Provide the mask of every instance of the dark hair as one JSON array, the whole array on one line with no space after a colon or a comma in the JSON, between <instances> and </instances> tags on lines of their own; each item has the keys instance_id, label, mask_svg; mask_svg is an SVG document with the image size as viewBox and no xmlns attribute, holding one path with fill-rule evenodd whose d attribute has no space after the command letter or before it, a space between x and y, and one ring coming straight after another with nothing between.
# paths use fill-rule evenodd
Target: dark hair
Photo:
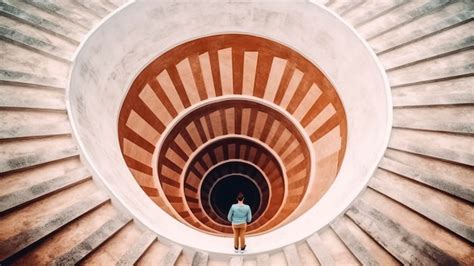
<instances>
[{"instance_id":1,"label":"dark hair","mask_svg":"<svg viewBox=\"0 0 474 266\"><path fill-rule=\"evenodd\" d=\"M239 201L243 201L244 199L244 194L241 192L239 192L237 196L237 200Z\"/></svg>"}]
</instances>

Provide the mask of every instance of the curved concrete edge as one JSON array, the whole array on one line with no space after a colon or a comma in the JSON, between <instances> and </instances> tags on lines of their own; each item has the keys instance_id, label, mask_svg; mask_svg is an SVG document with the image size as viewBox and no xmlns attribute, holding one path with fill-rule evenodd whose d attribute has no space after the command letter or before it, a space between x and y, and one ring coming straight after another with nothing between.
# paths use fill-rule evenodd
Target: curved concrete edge
<instances>
[{"instance_id":1,"label":"curved concrete edge","mask_svg":"<svg viewBox=\"0 0 474 266\"><path fill-rule=\"evenodd\" d=\"M347 157L342 166L336 182L316 206L293 222L265 235L249 239L249 245L255 248L252 250L248 250L249 254L257 254L274 250L279 249L287 244L299 241L309 236L310 232L303 232L297 228L305 228L309 224L313 224L312 233L326 225L338 215L344 211L366 185L376 167L384 152L388 142L391 126L392 116L391 107L392 107L387 78L385 74L373 52L363 40L356 34L357 37L369 53L378 70L379 78L384 85L384 89L387 108L386 108L383 120L385 121L386 129L382 140L378 140L380 145L372 164L363 169L365 173L361 182L363 185L361 190L347 194L344 199L339 203L336 211L329 211L323 222L319 219L314 224L314 215L323 211L321 206L333 203L334 197L326 197L334 192L334 185L341 182L341 178L351 174L347 169ZM92 160L91 152L87 150L87 146L91 144L85 141L83 137L85 133L75 125L79 123L80 118L75 116L74 112L77 111L77 106L72 107L71 102L71 89L73 82L74 75L77 74L78 69L89 70L90 65L85 65L77 66L78 59L84 51L85 44L94 36L100 35L99 31L102 26L113 23L109 20L104 21L89 35L87 40L83 43L75 58L75 63L70 73L70 81L67 92L67 107L72 123L74 135L78 141L82 154L95 177L100 179L111 192L118 201L141 222L159 235L172 240L177 243L186 247L198 249L204 249L212 254L219 255L232 255L231 251L227 248L229 240L225 238L215 237L211 237L194 231L181 224L176 223L174 218L172 223L167 222L165 227L160 227L164 225L161 221L157 224L147 219L147 213L133 208L134 204L138 204L147 205L146 196L139 199L128 199L122 198L124 191L112 189L115 186L113 180L105 180ZM326 74L337 88L348 87L333 81L338 80L338 72L333 75ZM348 141L348 146L357 139L357 136L352 137L350 132L354 125L349 123L348 128L349 132ZM164 220L170 219L165 212L156 211L156 208L152 210L158 212L155 216ZM319 9L338 19L341 24L340 18L330 11L323 7L318 6ZM128 175L121 168L122 172L117 168L108 174L111 174ZM127 191L129 193L137 192L138 187L135 183L135 187L131 184ZM126 8L124 7L107 17L111 18L123 12ZM276 40L280 42L281 36L273 36L274 38L262 34L263 37ZM302 12L303 14L307 15L307 9L315 8L307 4ZM112 154L118 150L112 150L105 151L105 155ZM346 110L348 115L348 120L351 121L351 110ZM315 64L324 72L325 68L321 67L322 64ZM137 4L131 2L127 7L127 9ZM354 33L354 29L342 22L347 27ZM203 247L201 243L210 243L210 245ZM115 79L119 73L115 72L112 78ZM117 111L109 106L108 111ZM225 32L236 32L230 28ZM215 34L224 31L222 29L213 33ZM284 44L290 47L295 47L296 45ZM286 239L283 241L273 241L276 239ZM248 32L253 34L257 33L252 30ZM186 37L183 41L189 40L190 37ZM278 234L278 238L273 237L274 234ZM228 2L223 5L233 5ZM129 178L133 178L129 172L128 174ZM306 56L310 60L314 57ZM266 245L259 245L259 243L266 243ZM345 103L344 97L340 98ZM148 204L153 204L150 199ZM255 3L249 4L253 7ZM304 55L309 55L306 53L300 53ZM170 232L174 233L171 237ZM81 101L80 105L85 103ZM147 61L142 59L141 62ZM114 137L114 135L108 137Z\"/></svg>"}]
</instances>

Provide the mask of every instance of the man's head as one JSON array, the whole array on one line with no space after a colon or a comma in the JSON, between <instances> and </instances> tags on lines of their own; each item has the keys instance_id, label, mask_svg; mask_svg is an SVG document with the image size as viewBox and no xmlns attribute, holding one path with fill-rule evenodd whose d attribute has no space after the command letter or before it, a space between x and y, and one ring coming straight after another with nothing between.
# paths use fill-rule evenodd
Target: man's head
<instances>
[{"instance_id":1,"label":"man's head","mask_svg":"<svg viewBox=\"0 0 474 266\"><path fill-rule=\"evenodd\" d=\"M244 200L244 196L242 192L239 192L237 196L237 201L242 202Z\"/></svg>"}]
</instances>

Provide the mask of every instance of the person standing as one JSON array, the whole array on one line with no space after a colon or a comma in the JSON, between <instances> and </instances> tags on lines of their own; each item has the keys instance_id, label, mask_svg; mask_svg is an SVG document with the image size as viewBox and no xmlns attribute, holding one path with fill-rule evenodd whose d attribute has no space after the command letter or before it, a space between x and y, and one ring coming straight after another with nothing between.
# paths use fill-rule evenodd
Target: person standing
<instances>
[{"instance_id":1,"label":"person standing","mask_svg":"<svg viewBox=\"0 0 474 266\"><path fill-rule=\"evenodd\" d=\"M245 235L247 224L251 222L252 218L252 214L249 205L244 204L244 196L242 192L237 195L237 203L232 205L229 211L227 218L232 224L234 235L234 249L235 253L239 253L239 246L240 248L240 253L244 253L246 247L245 240Z\"/></svg>"}]
</instances>

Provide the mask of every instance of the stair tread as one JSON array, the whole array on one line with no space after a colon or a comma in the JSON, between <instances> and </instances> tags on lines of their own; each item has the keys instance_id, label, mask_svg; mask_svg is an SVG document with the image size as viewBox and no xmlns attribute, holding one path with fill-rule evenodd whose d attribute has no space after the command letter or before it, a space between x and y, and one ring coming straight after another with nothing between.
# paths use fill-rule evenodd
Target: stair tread
<instances>
[{"instance_id":1,"label":"stair tread","mask_svg":"<svg viewBox=\"0 0 474 266\"><path fill-rule=\"evenodd\" d=\"M161 260L159 264L164 266L167 265L174 265L178 259L182 252L182 247L181 247L177 245L172 245L168 250L168 251L164 257Z\"/></svg>"},{"instance_id":2,"label":"stair tread","mask_svg":"<svg viewBox=\"0 0 474 266\"><path fill-rule=\"evenodd\" d=\"M49 235L58 229L69 223L75 219L106 202L108 198L104 193L95 193L85 199L77 200L61 208L58 203L53 210L44 211L38 214L42 209L34 206L42 206L44 200L38 202L18 211L23 215L17 215L17 212L8 215L8 219L4 215L2 224L7 224L8 234L0 234L2 237L0 244L0 260L4 261L32 244ZM26 225L19 224L13 228L11 219L21 219L25 222L29 221L31 222L26 224L27 228L21 228ZM56 198L62 198L60 196L72 194L69 191L57 196ZM52 203L56 197L48 197L47 201ZM90 186L81 186L85 189ZM31 209L36 207L36 210ZM56 211L59 207L60 209Z\"/></svg>"},{"instance_id":3,"label":"stair tread","mask_svg":"<svg viewBox=\"0 0 474 266\"><path fill-rule=\"evenodd\" d=\"M474 201L474 192L473 194L474 180L470 177L474 174L474 170L468 167L454 164L436 159L423 157L421 156L400 151L389 149L385 152L385 156L380 163L378 167L432 187L471 202Z\"/></svg>"},{"instance_id":4,"label":"stair tread","mask_svg":"<svg viewBox=\"0 0 474 266\"><path fill-rule=\"evenodd\" d=\"M15 86L3 84L4 85L0 85L0 107L5 108L22 108L29 109L52 110L57 110L62 111L66 110L66 107L64 99L65 98L64 91L46 89L38 88L31 88L19 86Z\"/></svg>"},{"instance_id":5,"label":"stair tread","mask_svg":"<svg viewBox=\"0 0 474 266\"><path fill-rule=\"evenodd\" d=\"M8 139L30 137L60 135L71 134L71 128L67 114L63 112L58 112L31 110L0 110L0 122L2 126L0 129L0 139Z\"/></svg>"},{"instance_id":6,"label":"stair tread","mask_svg":"<svg viewBox=\"0 0 474 266\"><path fill-rule=\"evenodd\" d=\"M0 82L5 82L13 84L26 85L31 86L48 87L58 89L65 89L66 80L62 80L52 77L42 77L35 74L28 73L17 71L4 70L0 70Z\"/></svg>"},{"instance_id":7,"label":"stair tread","mask_svg":"<svg viewBox=\"0 0 474 266\"><path fill-rule=\"evenodd\" d=\"M91 234L83 241L65 253L55 259L51 264L56 265L75 264L80 261L107 240L111 237L118 231L131 221L131 219L119 213L114 217L106 222L98 229Z\"/></svg>"},{"instance_id":8,"label":"stair tread","mask_svg":"<svg viewBox=\"0 0 474 266\"><path fill-rule=\"evenodd\" d=\"M117 264L120 265L134 265L151 245L151 244L157 240L157 238L155 234L151 232L147 231L145 231L140 237L138 241L131 247L129 251L122 256Z\"/></svg>"},{"instance_id":9,"label":"stair tread","mask_svg":"<svg viewBox=\"0 0 474 266\"><path fill-rule=\"evenodd\" d=\"M46 196L59 190L67 188L80 182L82 182L90 178L90 175L86 168L82 167L70 171L63 175L32 186L24 189L0 196L0 213L4 212L11 209L41 198Z\"/></svg>"},{"instance_id":10,"label":"stair tread","mask_svg":"<svg viewBox=\"0 0 474 266\"><path fill-rule=\"evenodd\" d=\"M5 27L0 26L0 38L34 51L51 57L51 58L60 60L66 62L70 62L70 57L73 55L68 53L61 48L44 41L35 38L27 35L14 29L10 29Z\"/></svg>"},{"instance_id":11,"label":"stair tread","mask_svg":"<svg viewBox=\"0 0 474 266\"><path fill-rule=\"evenodd\" d=\"M45 163L78 155L78 151L77 147L70 136L57 136L53 137L46 137L37 139L19 140L11 141L3 143L0 143L0 172L5 172L24 168L42 164Z\"/></svg>"},{"instance_id":12,"label":"stair tread","mask_svg":"<svg viewBox=\"0 0 474 266\"><path fill-rule=\"evenodd\" d=\"M330 253L325 246L318 233L313 234L313 235L306 239L306 241L318 260L321 265L329 265L327 266L335 265L335 262Z\"/></svg>"},{"instance_id":13,"label":"stair tread","mask_svg":"<svg viewBox=\"0 0 474 266\"><path fill-rule=\"evenodd\" d=\"M302 265L302 262L299 254L297 249L295 245L294 244L289 246L288 246L283 249L286 259L287 263L289 266L293 266Z\"/></svg>"},{"instance_id":14,"label":"stair tread","mask_svg":"<svg viewBox=\"0 0 474 266\"><path fill-rule=\"evenodd\" d=\"M52 33L65 39L73 43L74 44L78 45L82 37L85 32L77 29L78 28L70 29L66 28L63 23L58 23L50 19L33 14L28 11L23 9L22 3L7 1L3 1L0 5L0 12L4 15L30 25L44 31Z\"/></svg>"}]
</instances>

